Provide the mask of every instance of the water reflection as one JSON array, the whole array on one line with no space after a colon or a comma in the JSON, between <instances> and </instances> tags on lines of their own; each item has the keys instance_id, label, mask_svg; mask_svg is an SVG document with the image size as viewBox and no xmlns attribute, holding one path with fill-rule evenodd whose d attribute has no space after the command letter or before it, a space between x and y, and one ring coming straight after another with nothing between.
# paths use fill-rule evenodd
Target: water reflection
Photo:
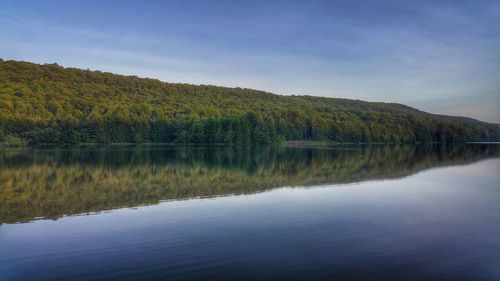
<instances>
[{"instance_id":1,"label":"water reflection","mask_svg":"<svg viewBox=\"0 0 500 281\"><path fill-rule=\"evenodd\" d=\"M284 186L306 186L357 182L369 180L400 178L433 167L468 163L500 155L498 146L486 145L464 145L460 146L381 146L338 148L286 148L266 147L247 149L224 147L171 147L153 146L96 148L34 149L0 149L0 223L26 222L39 218L59 218L65 215L78 214L156 203L163 200L175 200L191 198L253 193Z\"/></svg>"}]
</instances>

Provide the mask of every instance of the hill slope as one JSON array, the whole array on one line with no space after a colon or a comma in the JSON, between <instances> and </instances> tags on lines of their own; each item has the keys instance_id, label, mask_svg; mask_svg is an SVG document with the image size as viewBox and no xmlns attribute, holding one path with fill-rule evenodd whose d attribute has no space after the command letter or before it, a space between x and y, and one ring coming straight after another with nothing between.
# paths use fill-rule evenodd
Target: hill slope
<instances>
[{"instance_id":1,"label":"hill slope","mask_svg":"<svg viewBox=\"0 0 500 281\"><path fill-rule=\"evenodd\" d=\"M56 64L41 65L16 61L5 61L0 59L0 141L18 140L31 143L92 142L167 142L190 143L230 143L247 144L272 143L284 140L329 140L341 142L410 142L446 141L451 142L476 141L498 141L500 137L500 125L487 123L468 118L444 116L426 113L400 104L376 103L344 99L303 96L282 96L256 90L211 86L167 83L156 80L62 67Z\"/></svg>"}]
</instances>

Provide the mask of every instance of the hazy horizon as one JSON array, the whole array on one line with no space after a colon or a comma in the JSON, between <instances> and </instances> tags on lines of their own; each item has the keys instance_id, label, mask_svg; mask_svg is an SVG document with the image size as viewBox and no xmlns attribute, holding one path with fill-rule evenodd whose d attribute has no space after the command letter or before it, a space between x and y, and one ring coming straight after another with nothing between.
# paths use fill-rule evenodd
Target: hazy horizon
<instances>
[{"instance_id":1,"label":"hazy horizon","mask_svg":"<svg viewBox=\"0 0 500 281\"><path fill-rule=\"evenodd\" d=\"M500 1L450 1L436 2L386 1L382 2L350 1L254 1L250 2L204 1L161 2L157 1L110 1L103 3L95 1L76 2L54 1L7 1L0 2L0 57L6 60L18 60L39 63L57 63L65 67L73 67L146 77L174 83L207 84L220 86L249 88L285 95L308 95L400 103L432 113L463 116L500 124Z\"/></svg>"}]
</instances>

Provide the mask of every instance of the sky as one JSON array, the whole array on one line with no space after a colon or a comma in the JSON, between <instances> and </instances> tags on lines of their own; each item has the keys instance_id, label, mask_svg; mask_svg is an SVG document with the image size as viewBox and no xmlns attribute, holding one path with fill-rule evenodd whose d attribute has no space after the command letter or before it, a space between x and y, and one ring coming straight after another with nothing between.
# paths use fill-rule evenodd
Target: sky
<instances>
[{"instance_id":1,"label":"sky","mask_svg":"<svg viewBox=\"0 0 500 281\"><path fill-rule=\"evenodd\" d=\"M0 0L0 58L7 60L20 60L38 63L57 63L66 67L74 67L155 78L163 81L251 88L286 95L308 95L403 103L425 111L442 114L466 116L489 122L500 123L500 0L464 1L459 0L403 1L335 1L271 1L226 1L196 0L162 1L147 0L123 1L49 1Z\"/></svg>"}]
</instances>

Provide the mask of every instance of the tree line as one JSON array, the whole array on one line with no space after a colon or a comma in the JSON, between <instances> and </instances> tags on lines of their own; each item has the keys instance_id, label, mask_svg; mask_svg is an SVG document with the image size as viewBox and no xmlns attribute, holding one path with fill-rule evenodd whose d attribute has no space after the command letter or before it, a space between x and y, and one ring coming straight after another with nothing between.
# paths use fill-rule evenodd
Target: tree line
<instances>
[{"instance_id":1,"label":"tree line","mask_svg":"<svg viewBox=\"0 0 500 281\"><path fill-rule=\"evenodd\" d=\"M367 102L355 100L306 96L284 96L248 89L198 85L167 83L158 80L64 67L54 64L43 65L17 61L5 61L0 59L0 142L26 144L57 143L132 143L153 142L176 143L226 143L244 145L277 143L288 140L332 141L343 143L362 143L379 142L388 143L498 141L500 137L500 125L487 123L468 118L437 115L423 112L400 104Z\"/></svg>"}]
</instances>

